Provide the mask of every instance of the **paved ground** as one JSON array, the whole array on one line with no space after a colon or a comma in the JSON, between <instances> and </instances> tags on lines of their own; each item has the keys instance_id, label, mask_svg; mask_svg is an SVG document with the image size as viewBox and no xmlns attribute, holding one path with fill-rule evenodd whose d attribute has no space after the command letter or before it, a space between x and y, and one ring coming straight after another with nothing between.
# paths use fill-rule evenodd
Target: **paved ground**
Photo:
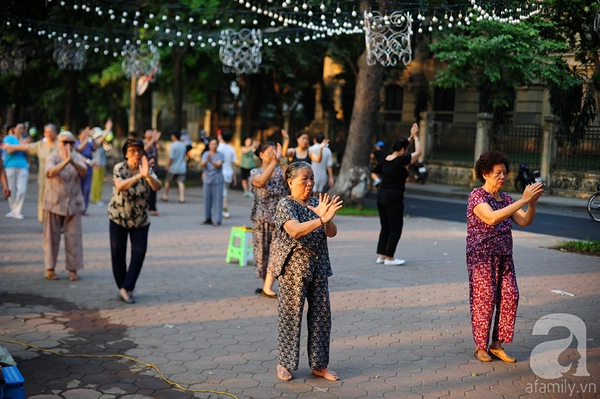
<instances>
[{"instance_id":1,"label":"paved ground","mask_svg":"<svg viewBox=\"0 0 600 399\"><path fill-rule=\"evenodd\" d=\"M378 224L376 217L336 217L340 235L329 242L334 274L330 280L333 321L330 367L340 375L342 381L330 382L310 375L303 343L300 368L289 383L276 379L277 301L253 294L259 284L253 268L224 263L231 226L249 224L250 200L233 191L230 202L232 216L221 227L201 226L201 189L189 189L186 204L178 204L173 195L170 203L158 203L163 216L152 220L148 253L136 293L137 305L119 303L110 268L107 207L91 206L92 217L83 220L85 267L78 282L69 282L60 255L59 281L44 280L41 228L35 217L36 184L31 179L23 220L0 219L0 340L14 340L67 354L88 355L92 357L61 357L11 343L2 343L17 360L29 399L198 398L225 398L227 394L240 398L435 398L444 397L495 398L598 398L600 382L599 258L550 250L560 237L515 232L515 254L521 297L514 343L506 347L518 360L517 364L481 363L472 356L474 346L470 330L464 250L465 224L407 217L397 256L408 260L404 267L387 267L374 264ZM564 377L552 380L538 379L529 364L535 346L563 338L569 348L559 353L559 363L568 368ZM587 337L557 326L547 335L532 335L536 320L553 313L568 313L584 321ZM123 354L155 366L171 380L197 392L183 391L167 384L148 366L122 358L95 358L112 354ZM587 361L575 348L587 345ZM565 290L576 296L557 295L551 289ZM1 212L8 212L7 202L0 202ZM104 193L106 202L110 194L107 184Z\"/></svg>"}]
</instances>

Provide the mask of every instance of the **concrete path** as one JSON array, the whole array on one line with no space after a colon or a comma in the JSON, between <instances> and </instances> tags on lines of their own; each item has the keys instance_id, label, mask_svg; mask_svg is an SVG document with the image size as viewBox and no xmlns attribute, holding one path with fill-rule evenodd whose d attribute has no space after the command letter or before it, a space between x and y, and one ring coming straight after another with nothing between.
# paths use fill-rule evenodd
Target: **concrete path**
<instances>
[{"instance_id":1,"label":"concrete path","mask_svg":"<svg viewBox=\"0 0 600 399\"><path fill-rule=\"evenodd\" d=\"M171 202L158 204L162 216L152 218L147 256L135 294L137 304L129 305L119 302L111 271L106 206L89 206L92 217L83 219L85 269L80 273L81 281L69 282L62 253L59 259L59 282L43 279L42 230L36 219L37 186L31 179L24 213L26 220L0 219L0 338L85 357L63 357L0 341L10 351L25 379L28 399L199 398L449 398L594 398L600 395L600 263L599 258L562 252L551 249L561 238L515 231L515 259L521 296L514 342L505 348L519 360L516 364L482 363L474 358L468 303L467 273L464 259L465 224L422 218L408 218L396 256L407 260L405 267L375 265L375 248L380 226L376 217L335 217L340 232L329 244L334 274L330 281L333 322L330 366L342 379L336 383L313 377L308 367L303 334L300 366L289 383L277 380L277 302L253 293L260 284L253 268L224 262L231 226L248 225L251 200L231 190L230 209L232 216L221 227L203 226L201 188L188 189L186 204L178 204L172 191ZM555 379L541 379L531 368L532 353L560 339L567 340L558 354L559 364L566 367L565 375ZM587 336L573 326L555 328L547 335L532 335L537 319L556 313L573 315L583 321ZM155 365L165 377L183 387L204 392L184 391L165 383L149 365ZM122 358L97 358L113 354L127 355L145 364ZM109 201L110 183L105 184L104 201ZM576 296L553 294L553 289L569 292ZM4 214L9 210L6 202L0 202Z\"/></svg>"}]
</instances>

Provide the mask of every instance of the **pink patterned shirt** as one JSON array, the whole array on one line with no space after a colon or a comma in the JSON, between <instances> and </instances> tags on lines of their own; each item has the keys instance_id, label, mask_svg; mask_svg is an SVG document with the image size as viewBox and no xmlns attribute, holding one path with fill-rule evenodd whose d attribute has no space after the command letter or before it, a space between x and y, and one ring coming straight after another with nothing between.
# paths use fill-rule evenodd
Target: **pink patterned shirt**
<instances>
[{"instance_id":1,"label":"pink patterned shirt","mask_svg":"<svg viewBox=\"0 0 600 399\"><path fill-rule=\"evenodd\" d=\"M467 254L508 255L512 255L513 251L512 226L512 218L508 218L496 225L490 225L482 221L473 211L478 204L485 202L489 204L493 210L499 210L513 203L514 202L511 196L504 192L500 192L501 201L497 201L493 196L480 187L473 190L469 195L467 207L467 227L466 250Z\"/></svg>"}]
</instances>

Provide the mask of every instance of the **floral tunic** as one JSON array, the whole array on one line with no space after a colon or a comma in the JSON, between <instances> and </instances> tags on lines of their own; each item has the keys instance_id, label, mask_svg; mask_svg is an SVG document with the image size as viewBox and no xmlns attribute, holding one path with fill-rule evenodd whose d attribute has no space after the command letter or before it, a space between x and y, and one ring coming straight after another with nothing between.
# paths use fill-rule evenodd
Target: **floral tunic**
<instances>
[{"instance_id":1,"label":"floral tunic","mask_svg":"<svg viewBox=\"0 0 600 399\"><path fill-rule=\"evenodd\" d=\"M108 208L108 215L110 220L127 229L134 229L146 226L150 224L148 212L149 204L149 194L152 189L145 179L140 179L131 187L127 190L123 191L118 191L113 185L113 193ZM115 165L113 172L114 178L126 179L132 177L132 175L126 161ZM153 171L150 171L150 176L157 178Z\"/></svg>"},{"instance_id":2,"label":"floral tunic","mask_svg":"<svg viewBox=\"0 0 600 399\"><path fill-rule=\"evenodd\" d=\"M480 253L494 255L511 255L513 250L512 227L512 219L508 218L496 225L489 225L480 219L473 211L478 204L485 202L489 204L493 210L499 210L513 203L512 197L508 194L504 192L500 192L503 201L497 201L494 197L482 188L476 188L469 195L467 207L467 229L466 250L467 254L476 253Z\"/></svg>"},{"instance_id":3,"label":"floral tunic","mask_svg":"<svg viewBox=\"0 0 600 399\"><path fill-rule=\"evenodd\" d=\"M286 273L286 269L294 269L294 273L314 279L324 280L333 274L331 267L327 244L327 238L324 227L320 227L312 232L298 239L292 238L282 226L289 220L297 220L301 223L319 218L316 213L289 197L284 197L278 204L275 217L276 233L274 260L275 275L278 277ZM318 198L311 197L308 204L316 208L319 202Z\"/></svg>"},{"instance_id":4,"label":"floral tunic","mask_svg":"<svg viewBox=\"0 0 600 399\"><path fill-rule=\"evenodd\" d=\"M276 207L280 199L289 194L288 186L285 182L283 169L278 165L274 170L272 175L263 187L254 187L254 201L250 216L250 219L254 221L265 221L270 223L274 223ZM263 173L262 168L253 168L250 173L251 179Z\"/></svg>"}]
</instances>

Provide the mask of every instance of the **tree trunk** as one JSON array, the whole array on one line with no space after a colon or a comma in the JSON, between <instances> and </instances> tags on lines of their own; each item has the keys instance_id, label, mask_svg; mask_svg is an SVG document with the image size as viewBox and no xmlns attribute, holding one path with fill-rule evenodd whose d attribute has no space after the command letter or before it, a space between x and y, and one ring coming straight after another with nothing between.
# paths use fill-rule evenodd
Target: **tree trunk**
<instances>
[{"instance_id":1,"label":"tree trunk","mask_svg":"<svg viewBox=\"0 0 600 399\"><path fill-rule=\"evenodd\" d=\"M67 84L66 99L65 116L64 123L66 130L72 131L77 137L76 125L75 127L74 123L75 108L77 93L77 81L78 75L77 71L73 70L68 70L67 75Z\"/></svg>"},{"instance_id":2,"label":"tree trunk","mask_svg":"<svg viewBox=\"0 0 600 399\"><path fill-rule=\"evenodd\" d=\"M153 126L153 107L152 103L153 91L152 83L150 83L147 88L145 92L139 97L140 110L141 124L137 130L143 134L144 130L148 127Z\"/></svg>"},{"instance_id":3,"label":"tree trunk","mask_svg":"<svg viewBox=\"0 0 600 399\"><path fill-rule=\"evenodd\" d=\"M174 64L173 68L174 78L174 86L173 91L174 101L175 121L176 131L181 132L184 123L183 118L183 108L182 104L183 100L182 73L182 62L184 55L184 51L175 51L173 55L174 57ZM186 126L188 121L185 121Z\"/></svg>"},{"instance_id":4,"label":"tree trunk","mask_svg":"<svg viewBox=\"0 0 600 399\"><path fill-rule=\"evenodd\" d=\"M366 49L358 60L359 71L356 83L355 97L347 142L338 178L333 187L328 193L338 195L344 199L346 205L355 206L362 208L367 190L367 185L370 177L369 160L372 147L372 141L376 128L377 122L376 118L380 103L380 92L385 68L378 63L373 66L368 66L366 62Z\"/></svg>"}]
</instances>

